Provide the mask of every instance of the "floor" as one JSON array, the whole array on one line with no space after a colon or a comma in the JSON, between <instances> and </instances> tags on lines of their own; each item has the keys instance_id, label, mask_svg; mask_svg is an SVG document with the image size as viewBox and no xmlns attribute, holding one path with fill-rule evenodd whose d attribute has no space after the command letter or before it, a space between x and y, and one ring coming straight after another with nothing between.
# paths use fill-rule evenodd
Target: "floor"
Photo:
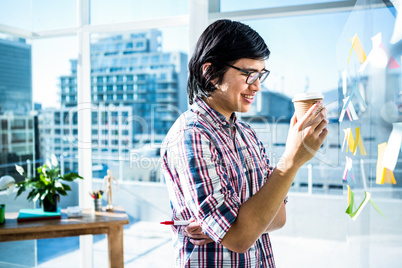
<instances>
[{"instance_id":1,"label":"floor","mask_svg":"<svg viewBox=\"0 0 402 268\"><path fill-rule=\"evenodd\" d=\"M362 237L346 241L335 241L282 236L280 231L276 234L272 232L271 236L277 268L307 267L311 268L332 267L384 267L391 268L401 267L402 244L401 237L372 237L368 238ZM128 226L124 230L124 257L125 267L158 268L174 268L170 227L161 225L156 222L139 221ZM78 238L64 238L60 239L45 239L37 241L38 267L43 268L61 268L80 267L80 252L78 248ZM93 267L107 267L108 260L107 247L107 242L104 235L93 236ZM25 267L32 267L36 265L11 264L0 261L0 268Z\"/></svg>"}]
</instances>

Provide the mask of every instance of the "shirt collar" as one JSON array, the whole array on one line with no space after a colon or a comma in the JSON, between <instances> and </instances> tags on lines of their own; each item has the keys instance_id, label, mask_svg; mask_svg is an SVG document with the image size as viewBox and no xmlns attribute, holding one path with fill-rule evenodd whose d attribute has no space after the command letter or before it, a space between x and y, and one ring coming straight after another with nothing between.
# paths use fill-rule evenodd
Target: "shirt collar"
<instances>
[{"instance_id":1,"label":"shirt collar","mask_svg":"<svg viewBox=\"0 0 402 268\"><path fill-rule=\"evenodd\" d=\"M216 126L219 127L230 127L230 122L231 120L233 125L237 122L237 118L235 113L231 114L230 121L227 120L225 116L211 108L206 102L197 96L196 95L195 100L193 106L192 105L193 110L197 111L206 116L208 120Z\"/></svg>"}]
</instances>

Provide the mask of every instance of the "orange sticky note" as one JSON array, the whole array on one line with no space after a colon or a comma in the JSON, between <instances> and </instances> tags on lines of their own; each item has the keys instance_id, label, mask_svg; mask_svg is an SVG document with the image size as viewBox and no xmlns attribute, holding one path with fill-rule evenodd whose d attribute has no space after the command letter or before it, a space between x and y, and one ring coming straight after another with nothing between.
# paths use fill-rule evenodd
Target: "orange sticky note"
<instances>
[{"instance_id":1,"label":"orange sticky note","mask_svg":"<svg viewBox=\"0 0 402 268\"><path fill-rule=\"evenodd\" d=\"M363 63L366 59L366 55L362 45L356 33L352 39L351 38L352 46L352 47L349 55L347 64L348 64L353 50L355 50L357 56L360 63Z\"/></svg>"},{"instance_id":2,"label":"orange sticky note","mask_svg":"<svg viewBox=\"0 0 402 268\"><path fill-rule=\"evenodd\" d=\"M356 139L354 145L353 151L353 155L356 155L357 147L358 145L359 147L361 156L362 155L366 155L366 152L363 143L360 133L360 127L358 127L355 129L356 135Z\"/></svg>"},{"instance_id":3,"label":"orange sticky note","mask_svg":"<svg viewBox=\"0 0 402 268\"><path fill-rule=\"evenodd\" d=\"M376 172L376 183L379 184L389 183L390 184L396 184L396 181L393 173L391 170L387 169L382 165L384 153L387 146L386 142L383 143L378 145L378 156Z\"/></svg>"}]
</instances>

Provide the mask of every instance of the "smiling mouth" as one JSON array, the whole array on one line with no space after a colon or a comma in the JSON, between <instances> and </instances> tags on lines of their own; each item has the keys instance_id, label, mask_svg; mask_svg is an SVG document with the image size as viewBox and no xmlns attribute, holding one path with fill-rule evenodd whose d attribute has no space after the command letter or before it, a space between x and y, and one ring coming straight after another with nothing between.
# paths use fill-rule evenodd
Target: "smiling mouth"
<instances>
[{"instance_id":1,"label":"smiling mouth","mask_svg":"<svg viewBox=\"0 0 402 268\"><path fill-rule=\"evenodd\" d=\"M243 97L248 99L252 99L255 97L252 95L248 95L242 94Z\"/></svg>"}]
</instances>

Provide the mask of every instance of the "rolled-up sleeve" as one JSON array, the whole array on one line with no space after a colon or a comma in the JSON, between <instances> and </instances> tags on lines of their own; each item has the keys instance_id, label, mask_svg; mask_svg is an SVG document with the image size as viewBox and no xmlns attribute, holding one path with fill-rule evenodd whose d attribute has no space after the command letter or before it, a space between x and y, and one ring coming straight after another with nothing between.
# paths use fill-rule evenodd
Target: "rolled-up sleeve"
<instances>
[{"instance_id":1,"label":"rolled-up sleeve","mask_svg":"<svg viewBox=\"0 0 402 268\"><path fill-rule=\"evenodd\" d=\"M184 130L180 142L168 149L168 159L176 158L176 161L169 161L170 169L174 168L179 176L180 182L185 199L186 205L200 224L204 232L210 236L215 242L220 243L232 224L236 219L240 205L240 200L233 188L228 176L227 167L232 163L225 162L214 141L199 129L193 129Z\"/></svg>"}]
</instances>

